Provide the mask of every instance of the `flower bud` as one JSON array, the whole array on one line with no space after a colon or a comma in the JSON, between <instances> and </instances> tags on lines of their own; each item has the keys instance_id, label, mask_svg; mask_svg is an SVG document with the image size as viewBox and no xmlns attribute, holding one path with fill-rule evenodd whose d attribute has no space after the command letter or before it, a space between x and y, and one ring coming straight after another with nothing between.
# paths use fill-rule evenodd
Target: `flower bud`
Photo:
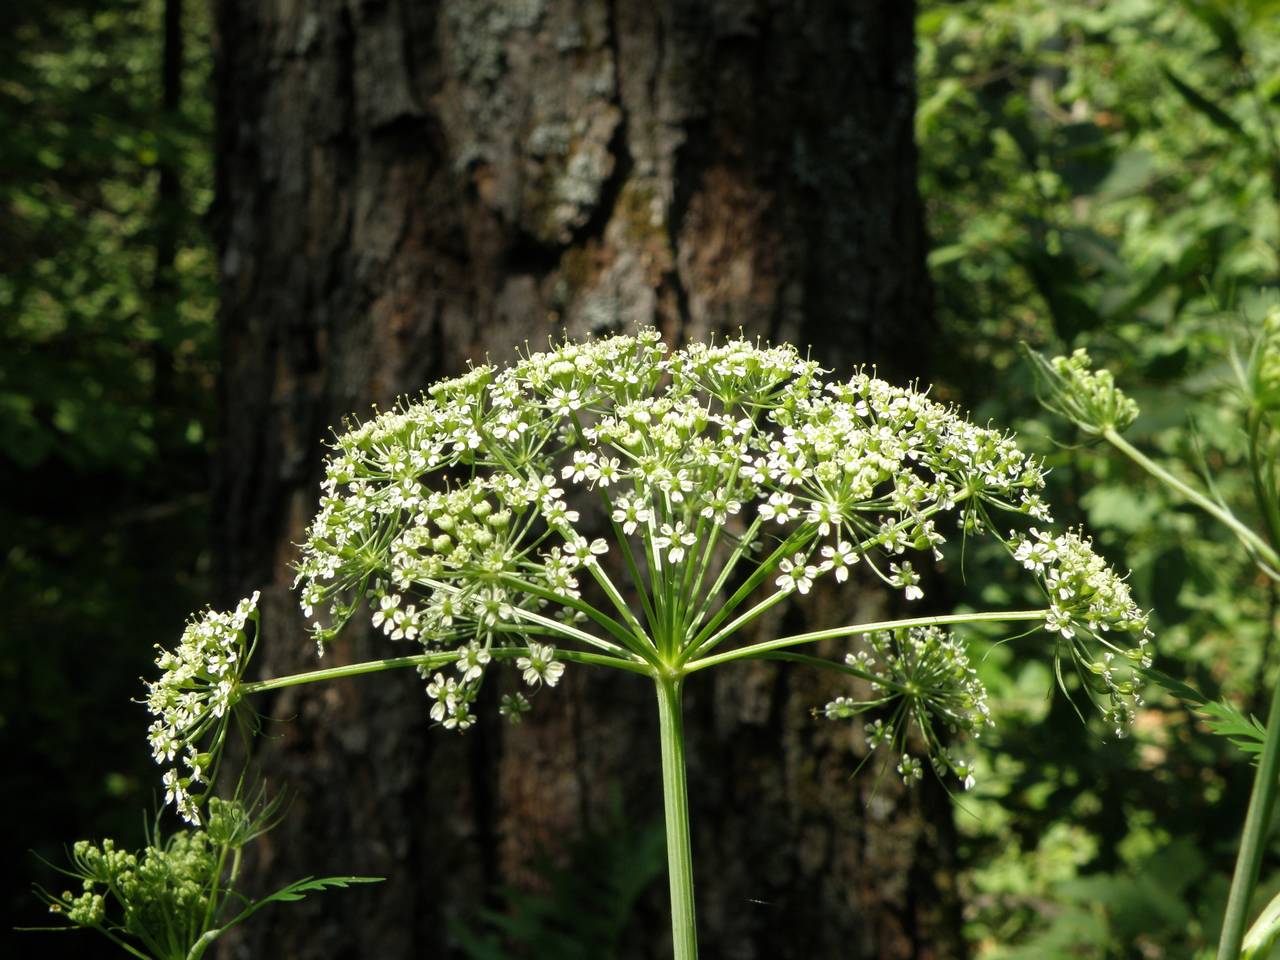
<instances>
[{"instance_id":1,"label":"flower bud","mask_svg":"<svg viewBox=\"0 0 1280 960\"><path fill-rule=\"evenodd\" d=\"M1246 387L1251 405L1270 414L1280 412L1280 305L1270 309L1264 319L1251 352L1246 380Z\"/></svg>"},{"instance_id":2,"label":"flower bud","mask_svg":"<svg viewBox=\"0 0 1280 960\"><path fill-rule=\"evenodd\" d=\"M1072 421L1088 435L1101 435L1110 429L1123 432L1137 417L1139 412L1137 404L1116 387L1112 374L1107 370L1091 371L1091 360L1084 348L1076 349L1070 357L1059 356L1050 361L1024 345L1024 352L1033 365L1042 394L1040 400L1045 407Z\"/></svg>"}]
</instances>

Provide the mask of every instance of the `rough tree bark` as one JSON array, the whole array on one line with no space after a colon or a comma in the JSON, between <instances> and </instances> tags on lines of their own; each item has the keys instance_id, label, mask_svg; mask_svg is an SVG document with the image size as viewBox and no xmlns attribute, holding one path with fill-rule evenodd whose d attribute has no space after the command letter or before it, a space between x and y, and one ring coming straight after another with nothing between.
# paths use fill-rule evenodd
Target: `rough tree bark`
<instances>
[{"instance_id":1,"label":"rough tree bark","mask_svg":"<svg viewBox=\"0 0 1280 960\"><path fill-rule=\"evenodd\" d=\"M910 4L581 0L292 0L215 0L218 50L218 229L223 301L222 454L218 490L223 581L231 595L266 586L262 670L283 674L314 663L291 595L288 563L316 501L320 442L347 412L393 401L487 353L500 360L526 339L655 324L673 344L731 329L809 344L828 368L872 361L897 376L919 375L931 322L913 144L913 12ZM619 788L633 814L660 815L653 692L643 682L577 671L518 728L489 719L462 738L431 731L417 678L384 676L286 692L263 712L292 719L260 753L268 770L295 791L291 817L259 850L258 875L274 879L324 871L386 875L388 883L265 913L237 950L242 956L402 958L450 955L448 919L469 913L500 883L529 882L528 858L598 820ZM946 810L933 798L848 778L865 747L860 737L810 717L829 691L825 680L760 664L701 677L687 691L699 919L706 958L955 956L960 950L946 865ZM653 894L654 925L626 955L664 955L662 886ZM386 645L356 631L337 658L385 656Z\"/></svg>"}]
</instances>

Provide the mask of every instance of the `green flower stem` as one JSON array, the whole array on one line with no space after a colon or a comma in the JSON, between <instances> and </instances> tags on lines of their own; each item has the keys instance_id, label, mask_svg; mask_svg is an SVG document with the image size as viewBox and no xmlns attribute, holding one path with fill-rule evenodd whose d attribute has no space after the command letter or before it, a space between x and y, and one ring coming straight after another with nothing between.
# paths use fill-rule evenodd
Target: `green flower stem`
<instances>
[{"instance_id":1,"label":"green flower stem","mask_svg":"<svg viewBox=\"0 0 1280 960\"><path fill-rule=\"evenodd\" d=\"M242 684L239 689L242 695L262 693L294 686L403 668L424 666L431 668L457 661L457 653L439 654L427 654L361 662L354 664L288 675L267 680ZM612 667L648 676L652 675L650 669L643 664L620 658L558 648L555 655L558 659L590 665ZM529 654L526 648L498 648L490 651L495 658L508 658Z\"/></svg>"},{"instance_id":2,"label":"green flower stem","mask_svg":"<svg viewBox=\"0 0 1280 960\"><path fill-rule=\"evenodd\" d=\"M686 646L693 650L700 648L704 642L757 587L775 571L782 560L800 544L811 536L812 524L804 523L785 540L780 543L769 556L762 561L737 591L722 604L719 610L701 630Z\"/></svg>"},{"instance_id":3,"label":"green flower stem","mask_svg":"<svg viewBox=\"0 0 1280 960\"><path fill-rule=\"evenodd\" d=\"M1250 904L1258 877L1267 834L1275 804L1280 768L1280 681L1276 682L1267 719L1266 736L1255 777L1230 890L1217 952L1217 960L1236 960L1240 956ZM1264 571L1274 577L1280 568L1280 558L1273 547L1226 508L1182 481L1131 445L1112 427L1102 433L1107 441L1158 480L1227 526L1255 557ZM1261 480L1262 460L1258 453L1260 430L1251 422L1250 437L1250 466L1254 484L1255 499L1273 537L1277 533L1275 515Z\"/></svg>"},{"instance_id":4,"label":"green flower stem","mask_svg":"<svg viewBox=\"0 0 1280 960\"><path fill-rule=\"evenodd\" d=\"M683 678L663 675L655 678L659 712L665 823L667 845L674 960L697 960L697 946L694 893L681 700Z\"/></svg>"},{"instance_id":5,"label":"green flower stem","mask_svg":"<svg viewBox=\"0 0 1280 960\"><path fill-rule=\"evenodd\" d=\"M103 925L94 925L92 928L103 934L113 943L129 954L142 960L154 960L146 954L140 951L114 934Z\"/></svg>"},{"instance_id":6,"label":"green flower stem","mask_svg":"<svg viewBox=\"0 0 1280 960\"><path fill-rule=\"evenodd\" d=\"M1229 527L1242 542L1257 556L1273 569L1280 569L1280 555L1256 533L1243 523L1230 511L1179 479L1130 444L1113 428L1109 428L1102 434L1109 443L1157 479Z\"/></svg>"},{"instance_id":7,"label":"green flower stem","mask_svg":"<svg viewBox=\"0 0 1280 960\"><path fill-rule=\"evenodd\" d=\"M207 930L191 947L186 957L186 960L201 960L209 947L223 932L222 928Z\"/></svg>"},{"instance_id":8,"label":"green flower stem","mask_svg":"<svg viewBox=\"0 0 1280 960\"><path fill-rule=\"evenodd\" d=\"M589 572L605 592L616 609L621 613L631 630L633 638L643 640L647 635L646 631L611 579L598 561L587 564ZM641 647L645 649L641 655L647 657L652 651L651 646L642 642Z\"/></svg>"},{"instance_id":9,"label":"green flower stem","mask_svg":"<svg viewBox=\"0 0 1280 960\"><path fill-rule=\"evenodd\" d=\"M876 675L843 662L826 660L822 658L797 653L772 651L757 655L754 659L793 662L816 668L849 675L869 682L876 686L891 691L895 696L907 693L907 688L885 677ZM879 706L890 701L894 697L887 697L881 700L867 701L859 706L874 707Z\"/></svg>"},{"instance_id":10,"label":"green flower stem","mask_svg":"<svg viewBox=\"0 0 1280 960\"><path fill-rule=\"evenodd\" d=\"M1249 460L1255 500L1264 520L1270 544L1280 543L1280 503L1277 499L1274 478L1274 458L1268 456L1264 446L1263 428L1266 422L1260 410L1253 408L1249 415ZM1275 579L1280 579L1280 574L1274 569L1265 571Z\"/></svg>"},{"instance_id":11,"label":"green flower stem","mask_svg":"<svg viewBox=\"0 0 1280 960\"><path fill-rule=\"evenodd\" d=\"M657 619L649 594L649 578L642 577L630 544L630 540L623 530L621 524L612 519L614 511L614 501L602 490L606 512L609 516L615 542L621 546L622 553L633 585L640 598L645 618L651 633L656 627Z\"/></svg>"},{"instance_id":12,"label":"green flower stem","mask_svg":"<svg viewBox=\"0 0 1280 960\"><path fill-rule=\"evenodd\" d=\"M621 645L598 641L592 644L602 649L612 649L621 652L626 649L639 659L645 659L652 664L657 664L643 638L643 631L634 635L617 622L594 607L575 598L541 588L520 578L502 574L500 581L557 604L567 606L594 620L619 639ZM567 633L565 624L538 615L526 616L528 611L516 610L516 615L524 619L539 618L533 621ZM591 566L598 568L598 563ZM584 634L580 639L590 635Z\"/></svg>"},{"instance_id":13,"label":"green flower stem","mask_svg":"<svg viewBox=\"0 0 1280 960\"><path fill-rule=\"evenodd\" d=\"M222 846L219 851L217 865L212 875L211 883L212 887L207 897L207 905L203 925L207 932L192 946L191 951L188 955L189 960L199 957L203 952L203 948L197 952L196 947L212 933L213 922L221 905L219 896L222 877L228 851L228 846ZM231 885L230 879L227 885L229 889Z\"/></svg>"},{"instance_id":14,"label":"green flower stem","mask_svg":"<svg viewBox=\"0 0 1280 960\"><path fill-rule=\"evenodd\" d=\"M763 522L762 518L758 513L749 526L737 540L732 551L719 572L710 590L703 594L703 599L690 625L691 630L698 629L738 563L754 541Z\"/></svg>"},{"instance_id":15,"label":"green flower stem","mask_svg":"<svg viewBox=\"0 0 1280 960\"><path fill-rule=\"evenodd\" d=\"M707 574L711 568L712 561L724 524L711 519L705 537L700 537L700 541L703 545L696 567L690 569L696 574L691 585L686 588L685 595L688 599L687 608L698 603L698 598L703 597L702 588ZM703 530L704 518L699 519L699 529ZM696 607L693 616L697 615ZM733 476L736 478L736 469Z\"/></svg>"},{"instance_id":16,"label":"green flower stem","mask_svg":"<svg viewBox=\"0 0 1280 960\"><path fill-rule=\"evenodd\" d=\"M418 655L369 661L289 675L266 680L241 684L239 689L242 695L262 693L289 687L396 669L422 666L431 667L442 665L457 659L457 654Z\"/></svg>"},{"instance_id":17,"label":"green flower stem","mask_svg":"<svg viewBox=\"0 0 1280 960\"><path fill-rule=\"evenodd\" d=\"M703 652L713 649L722 641L781 601L793 595L794 591L779 589L736 618L728 624L709 637L703 640L690 650L689 655L695 656Z\"/></svg>"},{"instance_id":18,"label":"green flower stem","mask_svg":"<svg viewBox=\"0 0 1280 960\"><path fill-rule=\"evenodd\" d=\"M511 612L518 619L545 627L554 632L606 651L612 653L620 654L625 652L623 647L597 637L564 623L515 606ZM434 590L438 590L456 596L462 594L462 590L450 584L434 580L423 580L424 584ZM545 590L548 596L572 606L569 599Z\"/></svg>"},{"instance_id":19,"label":"green flower stem","mask_svg":"<svg viewBox=\"0 0 1280 960\"><path fill-rule=\"evenodd\" d=\"M758 657L771 651L827 639L919 626L937 626L985 622L1006 622L1042 620L1049 611L1044 609L1018 611L967 613L910 618L851 625L794 635L751 645L695 660L684 666L685 673L690 673L727 662Z\"/></svg>"},{"instance_id":20,"label":"green flower stem","mask_svg":"<svg viewBox=\"0 0 1280 960\"><path fill-rule=\"evenodd\" d=\"M1256 773L1227 904L1216 960L1237 960L1240 954L1250 903L1259 873L1267 833L1275 803L1280 766L1280 681L1277 681L1267 718L1266 737Z\"/></svg>"}]
</instances>

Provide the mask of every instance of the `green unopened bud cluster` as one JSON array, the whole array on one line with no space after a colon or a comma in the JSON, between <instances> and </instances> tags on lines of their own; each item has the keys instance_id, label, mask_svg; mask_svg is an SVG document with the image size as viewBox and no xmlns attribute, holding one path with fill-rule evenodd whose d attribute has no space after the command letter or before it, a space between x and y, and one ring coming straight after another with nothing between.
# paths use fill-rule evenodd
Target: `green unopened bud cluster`
<instances>
[{"instance_id":1,"label":"green unopened bud cluster","mask_svg":"<svg viewBox=\"0 0 1280 960\"><path fill-rule=\"evenodd\" d=\"M1137 404L1116 386L1112 375L1108 369L1093 370L1091 360L1086 350L1080 347L1068 357L1060 356L1047 360L1035 351L1026 351L1034 365L1042 392L1041 401L1045 406L1074 423L1088 435L1101 435L1111 428L1120 433L1131 425L1140 412Z\"/></svg>"},{"instance_id":2,"label":"green unopened bud cluster","mask_svg":"<svg viewBox=\"0 0 1280 960\"><path fill-rule=\"evenodd\" d=\"M58 896L39 889L51 912L73 925L99 931L132 956L146 960L200 960L217 939L269 903L302 899L306 894L329 887L371 882L376 878L350 877L304 878L258 900L251 900L234 887L242 847L277 823L281 798L268 799L263 788L246 803L238 787L233 798L209 797L205 805L206 828L179 831L164 839L157 823L148 831L148 844L138 852L121 849L113 840L79 841L72 846L70 867L61 871L79 881L79 891L67 890Z\"/></svg>"},{"instance_id":3,"label":"green unopened bud cluster","mask_svg":"<svg viewBox=\"0 0 1280 960\"><path fill-rule=\"evenodd\" d=\"M203 831L182 831L137 853L121 850L110 838L99 843L81 840L73 845L71 874L81 880L81 892L65 891L61 897L51 898L50 909L75 925L96 928L109 924L120 927L148 944L172 943L174 955L182 956L201 933L220 862L215 848Z\"/></svg>"},{"instance_id":4,"label":"green unopened bud cluster","mask_svg":"<svg viewBox=\"0 0 1280 960\"><path fill-rule=\"evenodd\" d=\"M1260 410L1273 414L1280 412L1280 306L1270 308L1264 318L1254 342L1245 379L1251 404Z\"/></svg>"}]
</instances>

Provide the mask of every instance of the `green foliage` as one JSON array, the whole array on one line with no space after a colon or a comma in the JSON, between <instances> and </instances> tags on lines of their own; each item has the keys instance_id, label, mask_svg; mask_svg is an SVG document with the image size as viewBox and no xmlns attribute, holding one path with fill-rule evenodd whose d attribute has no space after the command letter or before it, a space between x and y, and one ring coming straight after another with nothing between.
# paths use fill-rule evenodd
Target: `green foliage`
<instances>
[{"instance_id":1,"label":"green foliage","mask_svg":"<svg viewBox=\"0 0 1280 960\"><path fill-rule=\"evenodd\" d=\"M264 801L260 793L256 802L246 806L237 800L209 799L208 829L179 831L165 839L157 823L148 833L146 848L135 853L119 848L111 838L98 843L78 841L71 850L71 867L61 872L80 883L80 892L68 890L59 895L41 892L51 911L72 926L97 931L129 955L146 960L199 960L220 936L271 903L299 901L312 892L377 881L381 878L357 877L302 878L258 900L249 900L234 889L241 847L274 825L278 803Z\"/></svg>"},{"instance_id":2,"label":"green foliage","mask_svg":"<svg viewBox=\"0 0 1280 960\"><path fill-rule=\"evenodd\" d=\"M1260 383L1272 376L1250 343L1273 302L1280 265L1280 153L1276 146L1280 82L1280 8L1269 2L1126 0L1062 5L1045 0L925 3L919 16L921 183L935 248L930 258L944 334L939 359L954 394L1039 442L1052 469L1049 499L1075 505L1074 518L1094 530L1100 551L1131 567L1135 598L1152 610L1163 674L1188 680L1194 711L1161 694L1157 675L1127 750L1095 742L1073 752L1057 729L1073 720L1050 709L1043 727L1007 722L983 751L1005 780L977 820L961 812L957 820L970 861L970 929L980 957L1189 957L1216 938L1252 770L1240 751L1257 752L1261 731L1251 715L1262 710L1275 662L1276 587L1228 529L1124 459L1074 443L1098 439L1088 424L1125 428L1106 411L1055 444L1062 423L1041 423L1034 368L1018 363L1014 345L1021 339L1065 353L1086 344L1142 410L1124 435L1187 485L1259 528L1249 473L1251 403L1266 390L1238 388L1229 357ZM1007 644L984 665L994 715L1028 704L1025 655ZM1142 901L1174 873L1162 856L1196 850L1195 888L1166 890L1181 907ZM980 549L966 558L966 578L989 591L1016 587L991 585ZM1017 868L1021 886L992 898L992 874ZM1040 847L1073 829L1067 867ZM1146 913L1145 927L1124 919Z\"/></svg>"},{"instance_id":3,"label":"green foliage","mask_svg":"<svg viewBox=\"0 0 1280 960\"><path fill-rule=\"evenodd\" d=\"M137 476L173 445L157 432L167 427L200 434L200 408L181 412L167 404L182 377L207 378L214 285L212 256L197 219L209 203L212 183L207 139L211 128L211 104L205 96L189 96L177 114L161 112L161 0L119 0L105 5L63 0L54 3L10 5L0 18L0 124L5 130L0 200L7 227L0 240L0 309L8 319L0 331L0 448L24 471L52 462L73 469L104 467ZM189 47L196 58L190 72L202 84L209 68L196 4L187 5ZM173 170L187 194L179 204L157 196L161 169ZM156 247L171 236L174 263L161 263ZM186 413L179 424L163 422Z\"/></svg>"},{"instance_id":4,"label":"green foliage","mask_svg":"<svg viewBox=\"0 0 1280 960\"><path fill-rule=\"evenodd\" d=\"M1274 3L1192 4L1145 0L1060 4L1047 0L989 0L925 6L919 18L921 90L917 127L922 151L922 184L936 245L930 259L947 327L970 335L975 327L1043 339L1035 318L1047 316L1056 335L1069 344L1089 331L1136 334L1185 317L1213 317L1221 303L1249 305L1254 289L1277 275L1277 162L1275 100L1280 91L1280 48ZM1178 365L1184 344L1172 342L1163 360ZM1006 350L996 342L980 348L985 352Z\"/></svg>"},{"instance_id":5,"label":"green foliage","mask_svg":"<svg viewBox=\"0 0 1280 960\"><path fill-rule=\"evenodd\" d=\"M1256 754L1261 752L1266 730L1262 723L1253 715L1246 717L1237 707L1225 702L1212 702L1201 705L1198 711L1206 717L1205 725L1214 734L1228 739L1243 751L1250 754Z\"/></svg>"}]
</instances>

